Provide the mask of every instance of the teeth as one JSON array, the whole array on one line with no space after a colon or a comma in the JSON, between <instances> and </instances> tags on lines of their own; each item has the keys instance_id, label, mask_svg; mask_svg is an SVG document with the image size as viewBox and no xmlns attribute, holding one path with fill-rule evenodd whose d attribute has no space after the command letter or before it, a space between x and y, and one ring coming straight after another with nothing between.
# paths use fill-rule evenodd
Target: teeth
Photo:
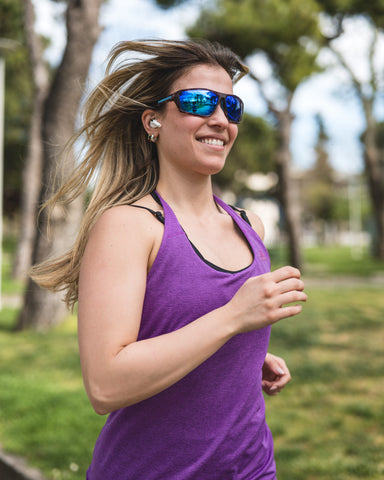
<instances>
[{"instance_id":1,"label":"teeth","mask_svg":"<svg viewBox=\"0 0 384 480\"><path fill-rule=\"evenodd\" d=\"M224 144L225 143L221 140L212 138L204 138L199 140L200 142L208 144L213 145L223 146Z\"/></svg>"}]
</instances>

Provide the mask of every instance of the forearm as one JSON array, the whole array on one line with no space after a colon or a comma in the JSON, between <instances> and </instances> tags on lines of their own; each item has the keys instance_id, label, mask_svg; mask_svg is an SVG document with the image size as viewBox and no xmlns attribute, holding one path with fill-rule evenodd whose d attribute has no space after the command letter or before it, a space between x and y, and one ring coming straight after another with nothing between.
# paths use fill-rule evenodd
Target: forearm
<instances>
[{"instance_id":1,"label":"forearm","mask_svg":"<svg viewBox=\"0 0 384 480\"><path fill-rule=\"evenodd\" d=\"M101 414L105 414L117 409L137 403L158 393L172 385L189 373L211 356L235 334L233 327L233 320L227 307L222 307L207 314L184 327L173 332L156 337L131 343L124 347L107 361L98 361L93 367L87 378L86 385L89 397L96 411Z\"/></svg>"}]
</instances>

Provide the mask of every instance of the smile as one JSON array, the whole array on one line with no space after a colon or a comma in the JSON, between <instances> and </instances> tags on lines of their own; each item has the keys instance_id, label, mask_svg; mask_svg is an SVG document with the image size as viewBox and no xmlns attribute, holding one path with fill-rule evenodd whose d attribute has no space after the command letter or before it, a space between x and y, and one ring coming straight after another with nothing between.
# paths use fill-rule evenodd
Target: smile
<instances>
[{"instance_id":1,"label":"smile","mask_svg":"<svg viewBox=\"0 0 384 480\"><path fill-rule=\"evenodd\" d=\"M213 138L203 138L198 140L199 142L211 145L222 146L224 145L224 141L222 140L217 139Z\"/></svg>"}]
</instances>

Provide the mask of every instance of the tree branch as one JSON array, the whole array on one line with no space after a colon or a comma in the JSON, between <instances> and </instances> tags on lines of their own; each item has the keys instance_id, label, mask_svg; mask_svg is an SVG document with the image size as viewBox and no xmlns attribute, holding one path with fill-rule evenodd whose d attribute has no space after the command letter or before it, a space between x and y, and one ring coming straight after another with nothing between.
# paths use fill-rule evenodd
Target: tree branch
<instances>
[{"instance_id":1,"label":"tree branch","mask_svg":"<svg viewBox=\"0 0 384 480\"><path fill-rule=\"evenodd\" d=\"M330 45L329 44L329 49L334 53L342 67L345 69L350 76L353 84L360 98L364 99L364 94L361 82L360 82L350 66L348 64L346 60L342 54L340 52Z\"/></svg>"},{"instance_id":2,"label":"tree branch","mask_svg":"<svg viewBox=\"0 0 384 480\"><path fill-rule=\"evenodd\" d=\"M249 75L258 85L260 93L263 99L266 103L268 107L269 111L275 115L277 115L278 111L275 107L272 101L270 100L265 92L263 81L255 74L251 71L249 71Z\"/></svg>"}]
</instances>

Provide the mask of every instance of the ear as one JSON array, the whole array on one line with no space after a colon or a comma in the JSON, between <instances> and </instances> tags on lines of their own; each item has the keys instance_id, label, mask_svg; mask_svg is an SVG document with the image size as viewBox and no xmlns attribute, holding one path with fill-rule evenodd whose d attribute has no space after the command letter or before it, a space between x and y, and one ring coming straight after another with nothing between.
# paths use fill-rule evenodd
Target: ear
<instances>
[{"instance_id":1,"label":"ear","mask_svg":"<svg viewBox=\"0 0 384 480\"><path fill-rule=\"evenodd\" d=\"M148 135L158 133L159 126L154 126L152 121L151 125L151 120L155 119L154 118L158 119L159 115L159 112L154 110L148 109L143 112L143 113L141 117L142 122L145 129Z\"/></svg>"}]
</instances>

